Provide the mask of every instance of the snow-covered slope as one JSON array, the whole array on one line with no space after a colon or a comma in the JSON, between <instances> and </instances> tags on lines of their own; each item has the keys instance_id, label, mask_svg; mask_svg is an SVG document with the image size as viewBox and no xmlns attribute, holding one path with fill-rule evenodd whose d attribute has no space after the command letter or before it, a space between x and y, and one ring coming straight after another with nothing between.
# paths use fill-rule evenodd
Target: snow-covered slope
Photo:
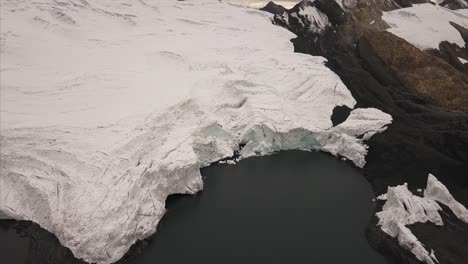
<instances>
[{"instance_id":1,"label":"snow-covered slope","mask_svg":"<svg viewBox=\"0 0 468 264\"><path fill-rule=\"evenodd\" d=\"M448 41L462 47L466 45L460 34L449 22L452 21L466 28L468 27L468 9L452 10L430 4L416 4L411 7L392 11L384 13L383 17L384 21L388 23L391 28L388 31L406 40L421 49L438 49L440 41Z\"/></svg>"},{"instance_id":2,"label":"snow-covered slope","mask_svg":"<svg viewBox=\"0 0 468 264\"><path fill-rule=\"evenodd\" d=\"M34 221L55 234L63 245L71 249L75 256L90 262L109 263L118 260L136 240L152 235L165 211L164 204L167 196L174 193L195 193L203 188L199 169L239 151L241 156L263 155L286 149L322 150L348 158L360 167L364 166L367 147L363 141L392 122L390 116L376 109L355 109L344 123L332 128L330 117L335 106L344 105L353 108L355 101L340 79L324 65L323 58L294 53L289 39L293 37L288 31L272 25L267 15L261 12L232 6L216 0L178 1L171 0L118 2L110 0L93 1L77 0L60 1L44 0L33 1L1 1L1 124L0 210L9 217Z\"/></svg>"},{"instance_id":3,"label":"snow-covered slope","mask_svg":"<svg viewBox=\"0 0 468 264\"><path fill-rule=\"evenodd\" d=\"M418 222L423 223L430 222L437 225L443 225L442 218L438 212L442 210L438 203L441 203L449 207L458 218L468 224L468 210L453 197L445 186L434 176L429 174L427 182L427 186L424 192L424 197L413 195L408 189L406 184L394 187L389 187L386 195L380 196L378 198L387 200L381 212L377 213L378 218L380 219L379 224L384 232L396 238L401 246L410 251L421 261L430 264L438 263L435 252L432 249L430 253L411 231L407 226Z\"/></svg>"}]
</instances>

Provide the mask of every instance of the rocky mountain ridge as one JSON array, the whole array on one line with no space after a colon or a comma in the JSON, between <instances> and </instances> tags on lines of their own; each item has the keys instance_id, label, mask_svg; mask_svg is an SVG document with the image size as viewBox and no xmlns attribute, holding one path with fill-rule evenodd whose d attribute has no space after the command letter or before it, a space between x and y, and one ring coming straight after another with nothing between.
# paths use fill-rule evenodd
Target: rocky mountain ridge
<instances>
[{"instance_id":1,"label":"rocky mountain ridge","mask_svg":"<svg viewBox=\"0 0 468 264\"><path fill-rule=\"evenodd\" d=\"M287 10L286 8L280 5L273 3L275 2L270 1L267 5L260 9L260 10L268 12L274 14L280 14L286 12Z\"/></svg>"}]
</instances>

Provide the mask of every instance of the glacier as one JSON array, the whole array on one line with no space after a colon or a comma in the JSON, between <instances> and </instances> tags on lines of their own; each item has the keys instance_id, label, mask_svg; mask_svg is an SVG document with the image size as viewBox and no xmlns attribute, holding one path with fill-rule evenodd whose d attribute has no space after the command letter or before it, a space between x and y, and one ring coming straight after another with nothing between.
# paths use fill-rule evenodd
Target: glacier
<instances>
[{"instance_id":1,"label":"glacier","mask_svg":"<svg viewBox=\"0 0 468 264\"><path fill-rule=\"evenodd\" d=\"M168 0L152 1L141 0L122 3L111 1L62 0L12 1L1 0L0 129L0 214L13 219L32 221L56 235L61 244L69 248L77 258L94 263L111 263L120 259L134 243L155 233L159 221L165 213L165 200L170 194L180 193L193 194L204 188L199 169L214 162L236 155L242 158L293 149L324 151L351 161L358 167L364 167L368 147L364 141L383 130L392 122L391 116L377 109L354 109L356 102L340 78L324 65L325 58L293 53L292 33L272 25L269 14L251 9L233 6L217 0L179 1ZM347 120L336 126L332 125L331 116L336 106L346 106L353 109Z\"/></svg>"},{"instance_id":2,"label":"glacier","mask_svg":"<svg viewBox=\"0 0 468 264\"><path fill-rule=\"evenodd\" d=\"M443 210L438 203L444 204L463 222L468 223L468 210L452 196L444 184L439 181L433 174L428 174L427 184L423 197L412 194L408 189L408 185L406 184L393 187L389 187L387 193L379 196L379 199L386 200L382 210L376 214L379 219L378 224L385 233L397 239L399 244L417 257L417 259L428 264L434 264L439 262L434 251L435 250L428 251L407 226L416 223L425 223L429 222L440 226L444 224L441 216L438 212Z\"/></svg>"}]
</instances>

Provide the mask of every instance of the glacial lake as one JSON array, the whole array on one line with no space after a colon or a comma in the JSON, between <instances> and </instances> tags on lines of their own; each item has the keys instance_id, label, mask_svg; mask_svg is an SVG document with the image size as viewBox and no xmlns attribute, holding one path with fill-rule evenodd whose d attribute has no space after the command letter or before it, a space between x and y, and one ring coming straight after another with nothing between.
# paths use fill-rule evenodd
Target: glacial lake
<instances>
[{"instance_id":1,"label":"glacial lake","mask_svg":"<svg viewBox=\"0 0 468 264\"><path fill-rule=\"evenodd\" d=\"M158 234L135 247L122 263L142 264L157 263L201 263L205 264L274 263L349 263L372 264L387 263L386 259L368 245L365 235L365 229L374 208L372 189L359 170L347 163L327 154L316 152L289 151L270 156L245 159L236 165L219 164L202 169L206 190L194 196L171 196L167 203L168 210L158 227ZM52 234L38 228L15 228L11 221L1 220L0 225L0 258L3 263L78 263L70 257L70 252L60 246Z\"/></svg>"}]
</instances>

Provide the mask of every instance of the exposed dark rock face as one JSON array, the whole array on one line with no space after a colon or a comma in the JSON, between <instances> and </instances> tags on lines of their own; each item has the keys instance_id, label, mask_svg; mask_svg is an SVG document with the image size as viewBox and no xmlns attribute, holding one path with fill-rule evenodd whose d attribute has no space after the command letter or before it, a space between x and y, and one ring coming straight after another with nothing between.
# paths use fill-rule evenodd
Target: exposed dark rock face
<instances>
[{"instance_id":1,"label":"exposed dark rock face","mask_svg":"<svg viewBox=\"0 0 468 264\"><path fill-rule=\"evenodd\" d=\"M425 246L429 248L437 248L441 249L437 253L437 257L445 261L440 263L454 264L465 263L468 258L468 251L458 246L459 241L464 241L468 244L468 226L459 220L452 212L449 208L444 205L441 205L443 209L444 219L444 229L442 229L437 226L418 223L409 227L414 234L423 241L427 241ZM443 239L432 239L431 234L437 234L438 237L443 237Z\"/></svg>"},{"instance_id":2,"label":"exposed dark rock face","mask_svg":"<svg viewBox=\"0 0 468 264\"><path fill-rule=\"evenodd\" d=\"M316 34L319 34L332 24L336 24L340 22L344 22L344 17L345 13L335 1L321 0L308 0L304 1L301 1L292 8L281 14L274 17L277 24L284 27L297 34L312 36ZM330 17L325 15L322 10L326 10L330 13Z\"/></svg>"},{"instance_id":3,"label":"exposed dark rock face","mask_svg":"<svg viewBox=\"0 0 468 264\"><path fill-rule=\"evenodd\" d=\"M425 264L416 258L415 258L413 254L408 251L402 250L396 239L392 239L389 235L381 231L379 226L377 226L378 220L376 216L373 216L366 229L365 234L367 239L374 249L387 256L392 256L393 261L389 263L396 264Z\"/></svg>"},{"instance_id":4,"label":"exposed dark rock face","mask_svg":"<svg viewBox=\"0 0 468 264\"><path fill-rule=\"evenodd\" d=\"M0 219L0 229L14 229L19 235L19 236L28 238L29 243L29 248L26 255L27 259L25 263L29 263L33 264L37 263L44 264L88 264L84 261L75 257L69 248L63 246L55 235L44 229L34 222L28 221L24 221ZM114 264L132 263L133 259L142 254L150 241L151 237L146 239L138 241L130 247L129 251L118 261ZM10 261L8 260L2 259L2 261Z\"/></svg>"},{"instance_id":5,"label":"exposed dark rock face","mask_svg":"<svg viewBox=\"0 0 468 264\"><path fill-rule=\"evenodd\" d=\"M336 126L344 122L349 116L352 109L351 109L346 106L338 106L334 108L333 113L331 117L331 119L333 126Z\"/></svg>"},{"instance_id":6,"label":"exposed dark rock face","mask_svg":"<svg viewBox=\"0 0 468 264\"><path fill-rule=\"evenodd\" d=\"M464 27L453 22L449 23L456 29L457 29L465 42L465 44L463 47L459 47L457 44L451 43L444 41L439 44L439 50L431 50L427 52L442 59L463 73L468 75L468 63L463 63L462 60L468 61L468 29L464 28Z\"/></svg>"},{"instance_id":7,"label":"exposed dark rock face","mask_svg":"<svg viewBox=\"0 0 468 264\"><path fill-rule=\"evenodd\" d=\"M459 25L458 24L453 22L449 22L454 28L458 30L462 37L465 42L465 49L467 49L468 51L468 29L464 28L463 26Z\"/></svg>"},{"instance_id":8,"label":"exposed dark rock face","mask_svg":"<svg viewBox=\"0 0 468 264\"><path fill-rule=\"evenodd\" d=\"M274 14L281 14L287 11L288 10L284 7L280 5L273 3L275 2L270 1L266 6L260 9L260 10L268 12Z\"/></svg>"},{"instance_id":9,"label":"exposed dark rock face","mask_svg":"<svg viewBox=\"0 0 468 264\"><path fill-rule=\"evenodd\" d=\"M326 14L329 20L332 24L333 25L338 25L343 24L346 20L345 12L344 11L337 2L333 1L323 0L316 0L314 3L317 9Z\"/></svg>"},{"instance_id":10,"label":"exposed dark rock face","mask_svg":"<svg viewBox=\"0 0 468 264\"><path fill-rule=\"evenodd\" d=\"M67 248L61 245L56 236L41 227L38 224L28 221L4 220L0 220L0 229L3 228L7 229L12 228L22 237L28 237L30 242L28 252L26 255L27 259L25 263L36 263L59 264L67 263L68 264L84 264L87 263L74 257L72 252ZM9 260L2 259L3 263L8 263Z\"/></svg>"},{"instance_id":11,"label":"exposed dark rock face","mask_svg":"<svg viewBox=\"0 0 468 264\"><path fill-rule=\"evenodd\" d=\"M410 0L394 0L395 2L403 8L410 7L412 6L412 1Z\"/></svg>"},{"instance_id":12,"label":"exposed dark rock face","mask_svg":"<svg viewBox=\"0 0 468 264\"><path fill-rule=\"evenodd\" d=\"M440 249L435 253L441 264L456 264L465 263L468 258L468 252L458 245L461 240L468 244L468 226L459 220L452 212L449 208L441 203L444 224L444 228L430 224L417 223L408 227L414 235L424 242L427 250L435 248ZM405 252L401 252L401 248L397 241L392 239L386 234L380 231L377 225L378 219L374 216L367 227L366 234L368 241L377 249L387 255L391 255L395 256L395 263L421 264L424 263L415 258L409 251ZM443 239L434 239L433 234L437 234L438 238L443 237Z\"/></svg>"},{"instance_id":13,"label":"exposed dark rock face","mask_svg":"<svg viewBox=\"0 0 468 264\"><path fill-rule=\"evenodd\" d=\"M440 3L440 5L451 9L457 9L468 8L468 1L466 0L444 0L444 1Z\"/></svg>"},{"instance_id":14,"label":"exposed dark rock face","mask_svg":"<svg viewBox=\"0 0 468 264\"><path fill-rule=\"evenodd\" d=\"M429 50L428 53L432 55L436 56L442 59L461 72L468 76L468 64L463 64L460 59L461 58L467 60L468 53L466 48L460 48L457 44L446 42L448 41L444 41L439 44L439 50Z\"/></svg>"},{"instance_id":15,"label":"exposed dark rock face","mask_svg":"<svg viewBox=\"0 0 468 264\"><path fill-rule=\"evenodd\" d=\"M368 142L370 148L364 173L377 195L386 192L387 187L408 182L410 189L425 188L428 172L436 175L447 187L456 199L466 206L468 202L468 106L467 96L468 88L467 76L457 68L428 53L421 51L405 41L389 33L380 31L386 27L384 23L369 23L369 21L378 21L381 11L399 8L403 1L359 1L353 6L345 8L345 22L334 23L321 32L311 31L303 27L306 23L288 23L283 17L275 16L274 23L285 27L298 35L293 41L296 52L324 56L328 61L327 66L340 76L357 101L357 107L374 107L392 115L394 121L385 132L374 136ZM460 221L454 221L446 214L443 221L454 223L438 227L424 227L429 224L415 225L412 229L422 242L441 254L435 254L441 263L464 263L459 261L468 259L465 253L468 243L466 236L458 235L457 230L466 230L468 225ZM421 263L413 255L400 247L397 241L381 231L376 225L378 220L374 216L370 223L367 234L369 240L374 247L383 253L393 256L397 263ZM449 44L441 44L441 53L453 57L453 46ZM328 16L328 8L320 8L320 12ZM291 9L288 14L292 18L295 11ZM376 211L380 211L382 204L378 204ZM411 5L415 1L407 1Z\"/></svg>"}]
</instances>

